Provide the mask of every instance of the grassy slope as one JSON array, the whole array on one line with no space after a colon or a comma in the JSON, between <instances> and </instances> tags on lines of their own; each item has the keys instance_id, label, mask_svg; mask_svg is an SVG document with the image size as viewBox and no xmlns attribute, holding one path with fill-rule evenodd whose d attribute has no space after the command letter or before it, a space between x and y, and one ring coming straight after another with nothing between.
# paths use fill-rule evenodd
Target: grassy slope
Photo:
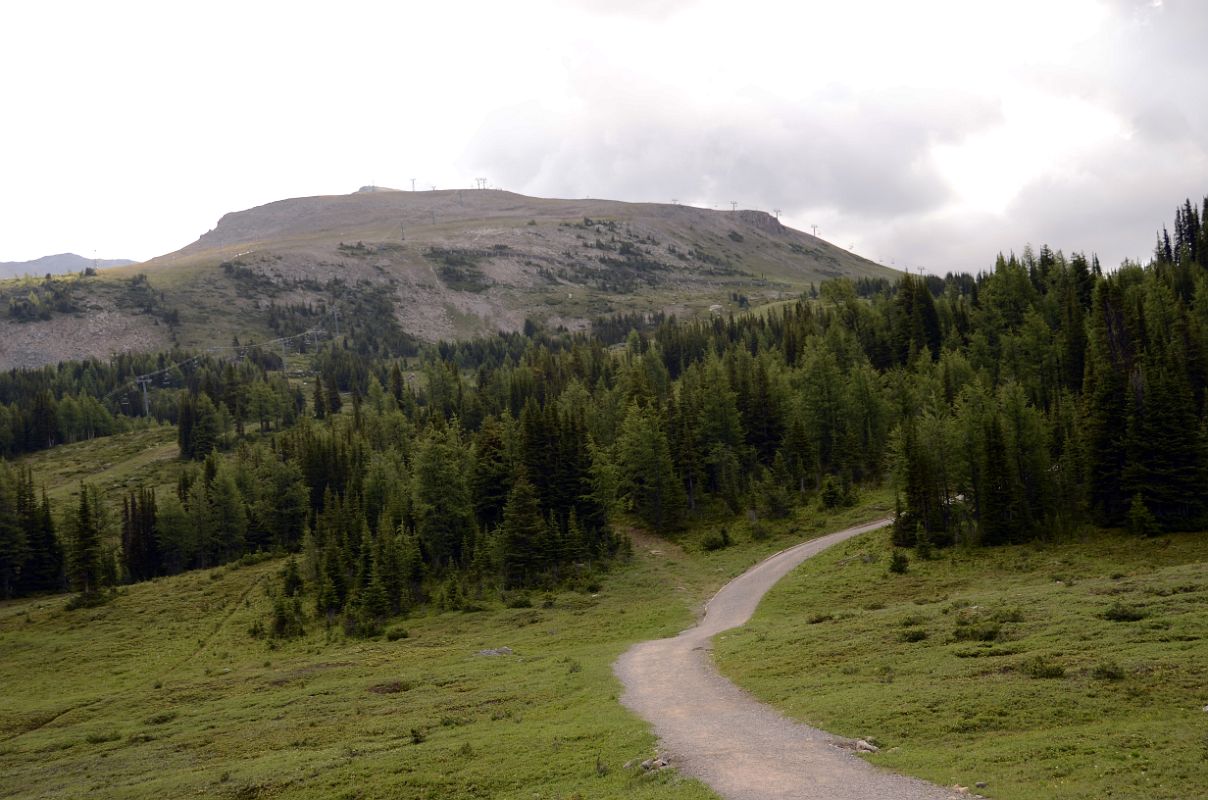
<instances>
[{"instance_id":1,"label":"grassy slope","mask_svg":"<svg viewBox=\"0 0 1208 800\"><path fill-rule=\"evenodd\" d=\"M175 426L155 424L126 433L60 446L22 457L15 462L33 471L35 485L46 488L48 496L59 509L65 500L78 496L79 486L82 481L99 489L103 495L118 503L126 491L142 487L174 487L178 469L183 465L178 460L177 432Z\"/></svg>"},{"instance_id":2,"label":"grassy slope","mask_svg":"<svg viewBox=\"0 0 1208 800\"><path fill-rule=\"evenodd\" d=\"M738 544L721 552L703 553L695 543L706 530L684 536L684 546L640 537L632 564L605 577L597 594L560 593L551 608L505 609L423 616L403 621L412 636L395 642L351 640L311 623L306 638L274 648L247 635L250 624L270 614L264 587L281 563L211 570L129 587L108 607L65 612L61 596L0 604L0 797L156 798L195 795L224 797L561 798L709 798L712 793L670 771L650 776L622 764L649 756L655 743L645 725L622 708L610 664L631 642L677 633L717 587L761 557L807 535L885 513L886 495L875 494L845 516L826 519L811 512L772 527L772 537L754 543L744 523L730 528ZM514 656L481 656L478 650L511 646Z\"/></svg>"},{"instance_id":3,"label":"grassy slope","mask_svg":"<svg viewBox=\"0 0 1208 800\"><path fill-rule=\"evenodd\" d=\"M1141 541L1109 533L1079 542L944 553L933 561L912 560L907 575L889 575L887 536L879 531L823 553L784 580L769 595L748 627L718 638L716 655L724 673L795 717L839 734L873 737L884 746L873 762L949 785L988 782L982 794L1003 798L1208 797L1208 715L1203 712L1208 682L1208 537L1200 534ZM998 641L955 641L958 618L973 625L1000 625ZM1143 609L1147 616L1137 621L1109 621L1101 615L1116 602ZM1034 678L1037 657L1043 665L1064 667L1064 677ZM923 641L904 642L906 630L927 632Z\"/></svg>"}]
</instances>

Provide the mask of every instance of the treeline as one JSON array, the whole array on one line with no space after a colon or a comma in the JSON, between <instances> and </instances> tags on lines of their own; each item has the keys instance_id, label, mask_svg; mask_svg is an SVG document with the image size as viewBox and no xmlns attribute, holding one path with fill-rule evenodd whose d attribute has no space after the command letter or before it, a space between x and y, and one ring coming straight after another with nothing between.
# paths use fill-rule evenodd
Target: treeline
<instances>
[{"instance_id":1,"label":"treeline","mask_svg":"<svg viewBox=\"0 0 1208 800\"><path fill-rule=\"evenodd\" d=\"M895 537L899 545L994 544L1028 540L1084 524L1127 525L1140 533L1200 528L1208 511L1199 492L1208 464L1204 425L1208 362L1208 257L1202 213L1188 202L1180 210L1168 248L1163 236L1150 266L1128 264L1105 276L1095 259L1042 249L998 258L992 272L934 278L905 277L892 286L839 280L823 284L819 296L770 313L687 322L665 319L610 350L596 337L539 330L434 346L409 364L345 342L325 345L311 357L315 380L307 389L248 365L210 364L182 376L182 387L157 393L179 423L181 456L196 461L174 492L128 496L112 573L119 580L138 580L270 550L298 552L273 628L294 631L307 613L297 592L306 591L316 615L370 631L387 615L427 601L461 606L496 591L586 580L624 546L609 524L619 511L658 531L672 531L692 520L737 514L776 518L816 496L830 506L848 501L861 484L893 476L900 495Z\"/></svg>"}]
</instances>

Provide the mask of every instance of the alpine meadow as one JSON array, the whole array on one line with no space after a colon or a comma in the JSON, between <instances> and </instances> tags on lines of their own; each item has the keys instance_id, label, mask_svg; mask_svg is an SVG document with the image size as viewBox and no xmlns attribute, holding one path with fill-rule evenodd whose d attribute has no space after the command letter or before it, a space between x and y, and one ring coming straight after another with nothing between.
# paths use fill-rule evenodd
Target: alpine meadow
<instances>
[{"instance_id":1,"label":"alpine meadow","mask_svg":"<svg viewBox=\"0 0 1208 800\"><path fill-rule=\"evenodd\" d=\"M700 618L711 595L749 567L800 542L880 519L787 574L746 626L722 633L699 656L785 719L827 731L825 746L873 776L909 774L912 797L1077 798L1206 797L1208 785L1208 202L1183 201L1146 261L1105 269L1095 256L1027 246L975 274L898 273L755 213L648 204L542 201L487 189L464 193L371 193L287 202L231 216L191 248L139 265L0 283L11 359L0 389L0 797L688 798L802 796L733 794L656 738L663 728L635 712L629 673L612 665L636 643L673 636ZM116 320L112 338L55 333L89 317ZM85 345L111 357L60 358Z\"/></svg>"}]
</instances>

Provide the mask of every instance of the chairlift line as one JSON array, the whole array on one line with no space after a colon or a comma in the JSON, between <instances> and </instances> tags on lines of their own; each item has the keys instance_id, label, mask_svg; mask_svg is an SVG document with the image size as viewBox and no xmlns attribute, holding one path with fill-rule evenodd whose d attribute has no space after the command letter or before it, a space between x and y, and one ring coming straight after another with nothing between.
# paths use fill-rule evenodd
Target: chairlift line
<instances>
[{"instance_id":1,"label":"chairlift line","mask_svg":"<svg viewBox=\"0 0 1208 800\"><path fill-rule=\"evenodd\" d=\"M327 333L323 328L313 328L298 334L283 337L252 345L240 345L216 346L205 349L203 353L210 354L232 350L237 351L241 357L249 350L254 347L265 347L277 344L281 344L283 348L290 341L314 335L316 341L320 334ZM198 362L203 356L196 355L158 370L136 376L107 393L101 400L107 400L115 395L132 387L175 370ZM283 359L283 370L285 365Z\"/></svg>"}]
</instances>

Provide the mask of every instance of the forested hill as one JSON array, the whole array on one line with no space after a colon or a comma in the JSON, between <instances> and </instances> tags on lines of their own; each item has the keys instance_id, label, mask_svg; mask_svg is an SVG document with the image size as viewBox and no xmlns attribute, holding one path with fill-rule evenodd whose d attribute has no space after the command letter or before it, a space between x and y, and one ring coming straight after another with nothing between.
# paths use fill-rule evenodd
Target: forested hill
<instances>
[{"instance_id":1,"label":"forested hill","mask_svg":"<svg viewBox=\"0 0 1208 800\"><path fill-rule=\"evenodd\" d=\"M988 545L1047 537L1087 524L1126 526L1140 535L1205 526L1205 387L1208 382L1208 247L1203 220L1207 204L1183 204L1150 263L1103 272L1093 258L1041 249L1001 258L980 275L826 282L818 299L803 298L772 311L688 322L639 316L615 318L594 336L541 329L426 347L409 358L363 346L355 323L336 340L303 337L294 342L285 372L278 349L234 344L222 354L127 357L5 373L0 380L0 447L9 456L142 426L143 399L132 378L154 372L147 399L151 416L176 425L181 459L171 472L117 497L89 488L54 509L19 463L0 472L0 594L70 587L94 596L102 586L233 560L258 550L300 553L285 575L271 629L284 636L312 617L343 618L350 631L374 631L390 615L424 602L457 608L495 590L589 580L592 568L625 550L614 526L623 515L657 531L742 513L773 519L816 497L832 507L889 475L899 488L898 545L932 548L960 542Z\"/></svg>"}]
</instances>

